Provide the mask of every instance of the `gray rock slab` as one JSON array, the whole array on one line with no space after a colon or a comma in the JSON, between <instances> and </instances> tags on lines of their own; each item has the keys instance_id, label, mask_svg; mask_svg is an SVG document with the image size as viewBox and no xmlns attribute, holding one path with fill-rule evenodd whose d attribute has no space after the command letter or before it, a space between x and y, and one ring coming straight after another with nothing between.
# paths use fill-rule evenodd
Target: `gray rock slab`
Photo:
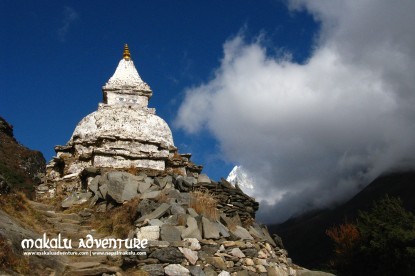
<instances>
[{"instance_id":1,"label":"gray rock slab","mask_svg":"<svg viewBox=\"0 0 415 276\"><path fill-rule=\"evenodd\" d=\"M203 231L203 237L206 239L219 239L220 235L219 234L219 230L215 222L211 222L211 221L204 217L202 217Z\"/></svg>"},{"instance_id":2,"label":"gray rock slab","mask_svg":"<svg viewBox=\"0 0 415 276\"><path fill-rule=\"evenodd\" d=\"M220 233L222 236L226 238L230 236L229 231L229 229L221 223L220 222L216 222L217 225Z\"/></svg>"},{"instance_id":3,"label":"gray rock slab","mask_svg":"<svg viewBox=\"0 0 415 276\"><path fill-rule=\"evenodd\" d=\"M142 194L141 199L152 199L156 198L160 195L161 191L150 191L148 192L144 192L146 193Z\"/></svg>"},{"instance_id":4,"label":"gray rock slab","mask_svg":"<svg viewBox=\"0 0 415 276\"><path fill-rule=\"evenodd\" d=\"M262 227L262 233L264 234L265 238L267 241L269 243L275 247L276 245L275 241L274 240L270 235L266 227Z\"/></svg>"},{"instance_id":5,"label":"gray rock slab","mask_svg":"<svg viewBox=\"0 0 415 276\"><path fill-rule=\"evenodd\" d=\"M88 187L90 191L91 190L94 194L96 194L98 190L98 186L99 180L101 177L100 175L96 176L95 176L93 180L90 183Z\"/></svg>"},{"instance_id":6,"label":"gray rock slab","mask_svg":"<svg viewBox=\"0 0 415 276\"><path fill-rule=\"evenodd\" d=\"M97 194L99 197L101 193L101 198L105 199L107 195L108 191L108 185L106 184L102 184L104 185L99 186L99 191Z\"/></svg>"},{"instance_id":7,"label":"gray rock slab","mask_svg":"<svg viewBox=\"0 0 415 276\"><path fill-rule=\"evenodd\" d=\"M137 238L141 240L143 239L152 240L158 240L160 236L160 227L158 226L143 226L145 227L138 228L137 231Z\"/></svg>"},{"instance_id":8,"label":"gray rock slab","mask_svg":"<svg viewBox=\"0 0 415 276\"><path fill-rule=\"evenodd\" d=\"M249 233L254 237L260 240L265 240L265 236L263 234L261 229L261 232L260 232L255 228L251 226L248 229Z\"/></svg>"},{"instance_id":9,"label":"gray rock slab","mask_svg":"<svg viewBox=\"0 0 415 276\"><path fill-rule=\"evenodd\" d=\"M186 259L193 265L195 265L198 259L198 254L197 252L192 250L188 248L185 248L179 247L180 252L182 252Z\"/></svg>"},{"instance_id":10,"label":"gray rock slab","mask_svg":"<svg viewBox=\"0 0 415 276\"><path fill-rule=\"evenodd\" d=\"M148 246L151 247L165 248L170 246L170 243L166 241L155 240L151 240L148 242Z\"/></svg>"},{"instance_id":11,"label":"gray rock slab","mask_svg":"<svg viewBox=\"0 0 415 276\"><path fill-rule=\"evenodd\" d=\"M226 270L227 268L227 267L222 257L207 257L205 261L218 269L222 270Z\"/></svg>"},{"instance_id":12,"label":"gray rock slab","mask_svg":"<svg viewBox=\"0 0 415 276\"><path fill-rule=\"evenodd\" d=\"M232 249L230 253L232 255L239 258L245 258L245 254L239 249L241 248L236 247Z\"/></svg>"},{"instance_id":13,"label":"gray rock slab","mask_svg":"<svg viewBox=\"0 0 415 276\"><path fill-rule=\"evenodd\" d=\"M165 274L168 275L180 276L183 275L190 275L190 271L186 268L179 264L171 264L167 266L164 269Z\"/></svg>"},{"instance_id":14,"label":"gray rock slab","mask_svg":"<svg viewBox=\"0 0 415 276\"><path fill-rule=\"evenodd\" d=\"M151 213L152 212L158 207L156 202L146 199L142 199L139 203L137 207L137 213L142 216L144 216Z\"/></svg>"},{"instance_id":15,"label":"gray rock slab","mask_svg":"<svg viewBox=\"0 0 415 276\"><path fill-rule=\"evenodd\" d=\"M161 240L170 242L179 241L181 240L181 232L174 226L165 224L161 226L161 229L160 234Z\"/></svg>"},{"instance_id":16,"label":"gray rock slab","mask_svg":"<svg viewBox=\"0 0 415 276\"><path fill-rule=\"evenodd\" d=\"M236 226L236 229L234 230L230 230L232 234L233 234L239 238L239 239L246 240L253 240L253 238L247 230L241 226Z\"/></svg>"},{"instance_id":17,"label":"gray rock slab","mask_svg":"<svg viewBox=\"0 0 415 276\"><path fill-rule=\"evenodd\" d=\"M192 216L187 216L187 223L186 221L187 228L182 231L182 235L181 235L183 239L188 238L194 238L198 240L201 240L202 238L201 233L199 229L198 224L195 218L191 217Z\"/></svg>"},{"instance_id":18,"label":"gray rock slab","mask_svg":"<svg viewBox=\"0 0 415 276\"><path fill-rule=\"evenodd\" d=\"M141 182L137 182L139 183L138 190L139 193L143 194L150 188L151 184L151 183L143 181L139 181Z\"/></svg>"},{"instance_id":19,"label":"gray rock slab","mask_svg":"<svg viewBox=\"0 0 415 276\"><path fill-rule=\"evenodd\" d=\"M204 268L204 272L206 276L216 276L218 275L215 270L214 270L212 266L208 266Z\"/></svg>"},{"instance_id":20,"label":"gray rock slab","mask_svg":"<svg viewBox=\"0 0 415 276\"><path fill-rule=\"evenodd\" d=\"M162 226L164 224L161 220L157 219L151 219L149 222L150 225L153 226Z\"/></svg>"},{"instance_id":21,"label":"gray rock slab","mask_svg":"<svg viewBox=\"0 0 415 276\"><path fill-rule=\"evenodd\" d=\"M154 179L154 183L162 189L166 186L167 180L164 179L166 178L161 178L157 177Z\"/></svg>"},{"instance_id":22,"label":"gray rock slab","mask_svg":"<svg viewBox=\"0 0 415 276\"><path fill-rule=\"evenodd\" d=\"M151 185L154 184L154 179L150 177L146 177L144 180L145 182Z\"/></svg>"},{"instance_id":23,"label":"gray rock slab","mask_svg":"<svg viewBox=\"0 0 415 276\"><path fill-rule=\"evenodd\" d=\"M87 201L92 197L92 193L91 192L87 192L85 193L73 193L62 201L61 206L64 208L68 208L74 205L79 205L86 202Z\"/></svg>"},{"instance_id":24,"label":"gray rock slab","mask_svg":"<svg viewBox=\"0 0 415 276\"><path fill-rule=\"evenodd\" d=\"M211 183L211 181L209 177L205 174L199 174L198 178L197 179L197 183Z\"/></svg>"},{"instance_id":25,"label":"gray rock slab","mask_svg":"<svg viewBox=\"0 0 415 276\"><path fill-rule=\"evenodd\" d=\"M187 238L183 239L183 246L184 246L193 250L200 250L201 248L201 246L198 240L194 238Z\"/></svg>"},{"instance_id":26,"label":"gray rock slab","mask_svg":"<svg viewBox=\"0 0 415 276\"><path fill-rule=\"evenodd\" d=\"M179 204L178 203L174 203L170 205L172 206L171 208L171 212L173 215L178 214L186 214L186 210Z\"/></svg>"},{"instance_id":27,"label":"gray rock slab","mask_svg":"<svg viewBox=\"0 0 415 276\"><path fill-rule=\"evenodd\" d=\"M194 217L194 218L199 216L199 214L192 208L188 208L187 211L188 212L190 216Z\"/></svg>"},{"instance_id":28,"label":"gray rock slab","mask_svg":"<svg viewBox=\"0 0 415 276\"><path fill-rule=\"evenodd\" d=\"M107 176L109 182L108 185L108 196L109 196L119 203L122 203L131 199L137 196L138 182L134 178L134 176L128 173L124 172L110 172Z\"/></svg>"},{"instance_id":29,"label":"gray rock slab","mask_svg":"<svg viewBox=\"0 0 415 276\"><path fill-rule=\"evenodd\" d=\"M161 217L163 215L169 210L171 206L170 205L166 203L162 203L158 208L149 214L145 215L138 219L138 222L142 222L146 219L150 219L149 220L153 219L157 219Z\"/></svg>"},{"instance_id":30,"label":"gray rock slab","mask_svg":"<svg viewBox=\"0 0 415 276\"><path fill-rule=\"evenodd\" d=\"M162 264L149 264L141 267L141 269L149 273L149 275L159 276L164 275L164 268Z\"/></svg>"},{"instance_id":31,"label":"gray rock slab","mask_svg":"<svg viewBox=\"0 0 415 276\"><path fill-rule=\"evenodd\" d=\"M187 269L189 269L191 275L194 276L205 276L205 274L201 267L199 266L191 266Z\"/></svg>"},{"instance_id":32,"label":"gray rock slab","mask_svg":"<svg viewBox=\"0 0 415 276\"><path fill-rule=\"evenodd\" d=\"M175 264L180 263L184 260L184 256L177 248L173 247L168 247L164 248L156 249L154 252L150 254L150 258L155 258L159 260L160 262L169 263Z\"/></svg>"},{"instance_id":33,"label":"gray rock slab","mask_svg":"<svg viewBox=\"0 0 415 276\"><path fill-rule=\"evenodd\" d=\"M188 193L182 192L177 200L177 202L181 205L189 205L190 201L190 194Z\"/></svg>"}]
</instances>

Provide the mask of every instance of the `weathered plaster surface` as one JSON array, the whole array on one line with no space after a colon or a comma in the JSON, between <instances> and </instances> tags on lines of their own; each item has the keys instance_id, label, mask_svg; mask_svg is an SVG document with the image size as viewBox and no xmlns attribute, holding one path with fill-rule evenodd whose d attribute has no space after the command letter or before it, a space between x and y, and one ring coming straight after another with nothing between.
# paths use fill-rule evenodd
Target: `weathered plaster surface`
<instances>
[{"instance_id":1,"label":"weathered plaster surface","mask_svg":"<svg viewBox=\"0 0 415 276\"><path fill-rule=\"evenodd\" d=\"M108 138L139 141L156 144L165 149L174 146L172 134L170 129L166 122L158 116L151 114L139 109L130 108L122 106L107 106L94 112L83 118L76 128L68 144L93 144L99 139Z\"/></svg>"},{"instance_id":2,"label":"weathered plaster surface","mask_svg":"<svg viewBox=\"0 0 415 276\"><path fill-rule=\"evenodd\" d=\"M119 63L117 68L113 76L111 77L103 88L104 89L108 89L119 88L125 86L133 86L140 90L151 90L147 83L142 80L137 71L132 60L128 60L122 59Z\"/></svg>"}]
</instances>

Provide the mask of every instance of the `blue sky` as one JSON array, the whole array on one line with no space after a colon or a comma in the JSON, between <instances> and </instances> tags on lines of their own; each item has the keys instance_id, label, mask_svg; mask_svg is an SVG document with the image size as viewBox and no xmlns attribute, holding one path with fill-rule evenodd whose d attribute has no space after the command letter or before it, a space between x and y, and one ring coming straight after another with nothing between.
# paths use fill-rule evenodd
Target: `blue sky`
<instances>
[{"instance_id":1,"label":"blue sky","mask_svg":"<svg viewBox=\"0 0 415 276\"><path fill-rule=\"evenodd\" d=\"M54 146L68 141L77 123L86 115L96 110L102 98L101 88L112 75L121 57L124 43L129 44L135 64L141 76L150 86L154 93L149 105L171 125L176 146L182 153L191 152L196 163L206 166L204 171L214 180L226 176L236 163L256 182L252 194L261 204L257 217L264 222L278 222L310 209L325 207L348 199L381 173L403 165L415 168L415 27L415 0L368 0L354 1L343 0L185 1L22 1L0 0L1 51L0 80L0 115L15 126L15 135L21 143L43 152L48 161L52 156Z\"/></svg>"},{"instance_id":2,"label":"blue sky","mask_svg":"<svg viewBox=\"0 0 415 276\"><path fill-rule=\"evenodd\" d=\"M254 40L263 35L271 49L287 48L291 50L296 60L303 61L309 54L316 26L311 16L303 12L289 12L284 3L277 1L103 1L96 2L90 1L14 1L1 0L0 4L1 16L1 82L0 115L15 126L15 135L19 141L28 147L42 151L48 160L52 157L54 145L66 143L79 120L96 109L101 99L101 87L113 73L121 56L124 42L129 44L137 69L142 77L155 91L149 105L155 107L158 115L165 119L171 126L176 144L181 152L192 152L194 161L205 166L205 171L215 179L227 175L234 163L219 158L217 141L207 132L194 136L189 136L172 124L186 88L198 85L211 78L223 55L222 43L243 31L247 40Z\"/></svg>"}]
</instances>

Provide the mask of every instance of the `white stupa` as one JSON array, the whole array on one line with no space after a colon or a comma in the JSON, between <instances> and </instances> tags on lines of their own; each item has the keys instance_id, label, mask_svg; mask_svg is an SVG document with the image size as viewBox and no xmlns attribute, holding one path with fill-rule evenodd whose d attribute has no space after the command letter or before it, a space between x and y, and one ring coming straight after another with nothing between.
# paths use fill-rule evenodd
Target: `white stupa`
<instances>
[{"instance_id":1,"label":"white stupa","mask_svg":"<svg viewBox=\"0 0 415 276\"><path fill-rule=\"evenodd\" d=\"M79 182L81 172L86 168L92 167L97 168L122 169L136 168L160 172L173 172L185 175L190 172L196 174L201 171L201 166L197 166L190 162L190 154L179 154L173 142L172 133L167 123L155 114L155 108L148 108L148 101L152 95L152 91L147 83L142 80L137 71L131 58L129 48L125 44L123 56L116 69L114 74L102 88L103 94L103 103L99 103L98 110L88 115L79 122L67 144L63 146L55 146L56 156L48 165L47 176L53 183L65 180L71 181L75 180Z\"/></svg>"},{"instance_id":2,"label":"white stupa","mask_svg":"<svg viewBox=\"0 0 415 276\"><path fill-rule=\"evenodd\" d=\"M99 106L98 110L85 117L77 126L68 144L74 146L76 155L82 155L91 156L91 160L86 164L73 164L69 172L76 172L83 167L87 166L120 168L133 167L165 170L165 161L168 157L170 149L174 147L171 130L165 121L155 114L155 109L148 108L148 102L153 93L148 84L141 79L134 65L127 45L125 45L123 57L119 63L114 74L103 87L103 102Z\"/></svg>"}]
</instances>

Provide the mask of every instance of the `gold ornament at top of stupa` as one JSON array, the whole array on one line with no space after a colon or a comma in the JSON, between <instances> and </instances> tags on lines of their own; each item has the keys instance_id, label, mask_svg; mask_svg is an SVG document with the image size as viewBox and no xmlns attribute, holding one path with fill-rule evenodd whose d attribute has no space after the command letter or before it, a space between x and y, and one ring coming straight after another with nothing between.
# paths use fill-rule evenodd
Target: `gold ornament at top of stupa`
<instances>
[{"instance_id":1,"label":"gold ornament at top of stupa","mask_svg":"<svg viewBox=\"0 0 415 276\"><path fill-rule=\"evenodd\" d=\"M124 48L123 57L125 60L129 60L131 59L131 55L129 49L128 44L125 44Z\"/></svg>"}]
</instances>

